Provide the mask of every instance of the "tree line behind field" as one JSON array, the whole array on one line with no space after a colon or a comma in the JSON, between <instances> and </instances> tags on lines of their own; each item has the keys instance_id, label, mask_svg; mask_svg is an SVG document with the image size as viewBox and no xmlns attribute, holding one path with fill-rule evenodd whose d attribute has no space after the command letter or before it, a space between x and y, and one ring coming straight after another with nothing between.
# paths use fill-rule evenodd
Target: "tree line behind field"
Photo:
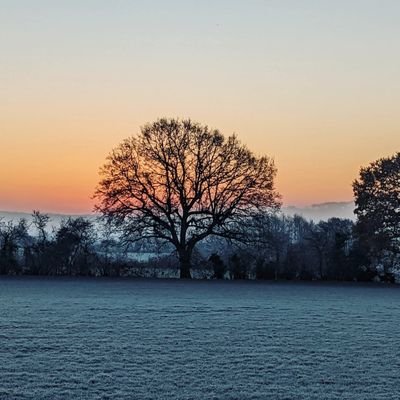
<instances>
[{"instance_id":1,"label":"tree line behind field","mask_svg":"<svg viewBox=\"0 0 400 400\"><path fill-rule=\"evenodd\" d=\"M357 220L355 227L351 222L335 219L317 224L309 223L300 218L286 219L277 215L281 205L281 196L275 189L276 168L273 159L267 156L257 156L238 140L236 134L226 137L219 131L192 121L162 118L143 127L138 134L128 138L112 150L100 172L101 178L95 193L96 209L114 232L119 232L122 238L129 241L160 240L176 253L179 263L179 277L188 279L193 276L197 257L208 254L201 250L208 247L211 253L199 264L203 266L211 263L216 272L212 276L224 277L228 276L242 279L250 277L274 279L326 279L359 280L382 279L392 281L400 262L400 153L376 161L361 169L359 179L353 183ZM226 242L237 245L224 246Z\"/></svg>"},{"instance_id":2,"label":"tree line behind field","mask_svg":"<svg viewBox=\"0 0 400 400\"><path fill-rule=\"evenodd\" d=\"M246 244L236 244L221 238L210 238L197 247L193 259L193 277L213 279L303 280L371 281L376 280L394 282L396 275L391 265L383 263L372 266L357 232L356 225L351 220L334 218L316 223L308 221L300 216L288 217L281 215L260 215ZM107 231L107 226L102 226L82 217L76 218L67 218L50 234L46 228L50 221L48 215L34 212L30 227L24 218L17 222L0 223L0 275L90 276L179 277L179 263L174 249L167 245L156 241L152 242L136 243L130 246ZM146 253L152 256L148 259L140 259L144 245Z\"/></svg>"},{"instance_id":3,"label":"tree line behind field","mask_svg":"<svg viewBox=\"0 0 400 400\"><path fill-rule=\"evenodd\" d=\"M144 126L137 135L129 137L112 150L100 172L100 180L94 195L96 202L95 209L101 216L101 222L96 224L84 218L67 218L49 235L46 228L50 217L35 211L33 215L34 235L29 234L27 221L0 223L0 274L71 275L125 275L179 277L184 279L197 278L337 280L380 280L392 282L399 279L400 261L400 153L380 159L361 169L359 177L353 184L357 222L336 218L314 224L298 216L289 218L280 214L281 196L275 189L276 167L272 158L254 154L233 135L226 137L216 130L192 121L163 118ZM138 256L138 250L147 247L151 260Z\"/></svg>"}]
</instances>

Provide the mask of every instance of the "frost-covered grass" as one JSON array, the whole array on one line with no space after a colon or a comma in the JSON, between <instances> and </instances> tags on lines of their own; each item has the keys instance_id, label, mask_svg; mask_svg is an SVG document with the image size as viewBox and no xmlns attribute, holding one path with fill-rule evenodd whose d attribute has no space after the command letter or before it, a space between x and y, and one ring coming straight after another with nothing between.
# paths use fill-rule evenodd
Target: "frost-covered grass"
<instances>
[{"instance_id":1,"label":"frost-covered grass","mask_svg":"<svg viewBox=\"0 0 400 400\"><path fill-rule=\"evenodd\" d=\"M268 284L252 282L196 282L133 280L13 279L0 279L0 399L256 399L292 400L301 399L398 400L400 395L400 288L375 286L319 284Z\"/></svg>"}]
</instances>

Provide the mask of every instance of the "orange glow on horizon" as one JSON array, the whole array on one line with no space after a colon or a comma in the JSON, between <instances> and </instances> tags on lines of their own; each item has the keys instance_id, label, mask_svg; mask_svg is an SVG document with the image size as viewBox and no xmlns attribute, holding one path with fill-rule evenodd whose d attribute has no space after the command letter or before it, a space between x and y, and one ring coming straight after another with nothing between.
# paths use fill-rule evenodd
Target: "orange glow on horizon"
<instances>
[{"instance_id":1,"label":"orange glow on horizon","mask_svg":"<svg viewBox=\"0 0 400 400\"><path fill-rule=\"evenodd\" d=\"M92 197L99 178L98 171L110 150L131 133L138 132L140 124L158 118L149 116L141 123L122 119L122 116L110 116L110 121L99 123L83 121L68 122L68 118L52 121L50 128L45 120L8 123L7 129L10 134L6 139L8 152L2 151L0 165L2 173L0 177L1 194L0 199L0 209L14 211L30 211L35 208L48 212L83 213L92 212L94 204ZM399 141L396 137L387 135L385 140L380 139L371 144L348 141L348 138L342 138L343 142L332 140L331 136L311 138L301 131L297 137L288 135L287 127L266 121L260 121L258 127L252 122L250 129L246 129L247 121L238 122L239 129L235 130L239 138L258 154L265 154L274 157L278 170L276 185L278 190L283 196L284 205L307 205L317 203L335 201L352 201L351 183L358 175L359 167L379 157L388 155L392 153L393 144ZM232 133L233 121L221 122L209 125L219 127L225 135ZM25 140L21 140L21 132L30 131ZM263 135L263 131L272 133ZM206 119L196 118L201 122Z\"/></svg>"},{"instance_id":2,"label":"orange glow on horizon","mask_svg":"<svg viewBox=\"0 0 400 400\"><path fill-rule=\"evenodd\" d=\"M274 157L278 170L276 185L285 205L305 205L324 202L352 200L351 184L362 166L400 150L400 82L399 23L400 2L390 2L383 7L375 2L348 2L345 7L339 2L253 2L214 2L211 13L209 4L172 1L155 7L151 2L99 2L96 9L84 2L40 2L33 7L6 0L6 12L0 14L0 33L3 38L0 95L0 210L31 211L85 213L93 209L92 196L99 178L98 171L108 153L126 137L138 132L141 125L161 117L189 118L218 129L226 136L234 133L255 153Z\"/></svg>"}]
</instances>

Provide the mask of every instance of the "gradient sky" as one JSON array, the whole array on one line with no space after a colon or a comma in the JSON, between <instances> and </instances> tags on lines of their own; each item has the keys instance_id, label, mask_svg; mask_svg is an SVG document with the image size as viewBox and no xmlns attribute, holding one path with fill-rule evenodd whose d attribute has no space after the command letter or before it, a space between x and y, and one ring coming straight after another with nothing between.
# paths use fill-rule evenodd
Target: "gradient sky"
<instances>
[{"instance_id":1,"label":"gradient sky","mask_svg":"<svg viewBox=\"0 0 400 400\"><path fill-rule=\"evenodd\" d=\"M100 1L37 1L0 0L0 209L26 211L37 209L44 211L82 213L92 210L91 196L98 179L98 169L109 151L124 138L137 132L140 126L159 117L188 117L219 129L226 135L236 132L240 139L258 154L274 156L278 169L277 185L285 204L301 205L329 201L347 201L352 199L351 183L357 176L360 166L400 150L400 0L272 1L251 0L177 1Z\"/></svg>"}]
</instances>

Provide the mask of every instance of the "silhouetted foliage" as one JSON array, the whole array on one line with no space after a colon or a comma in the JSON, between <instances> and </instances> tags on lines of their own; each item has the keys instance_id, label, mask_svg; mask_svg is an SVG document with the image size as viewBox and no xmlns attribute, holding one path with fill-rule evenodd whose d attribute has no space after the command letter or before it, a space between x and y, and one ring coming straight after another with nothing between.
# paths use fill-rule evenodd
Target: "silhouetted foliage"
<instances>
[{"instance_id":1,"label":"silhouetted foliage","mask_svg":"<svg viewBox=\"0 0 400 400\"><path fill-rule=\"evenodd\" d=\"M200 243L194 252L192 273L196 278L219 279L314 280L322 279L370 281L378 278L383 281L392 282L396 278L390 268L371 268L371 261L363 240L359 240L352 221L335 218L317 223L310 222L299 216L288 217L263 213L254 218L248 240L243 244L239 245L220 237ZM107 226L98 225L95 230L94 223L83 218L66 219L50 233L47 226L48 220L45 214L35 213L32 224L34 236L28 234L27 225L24 220L18 223L0 223L0 270L2 274L67 275L77 275L151 277L179 277L179 260L173 247L160 246L154 241L151 245L146 241L129 246L112 233ZM158 253L161 248L164 252Z\"/></svg>"},{"instance_id":2,"label":"silhouetted foliage","mask_svg":"<svg viewBox=\"0 0 400 400\"><path fill-rule=\"evenodd\" d=\"M357 216L357 227L361 237L369 242L372 250L376 252L385 249L400 253L400 153L398 153L392 157L380 159L372 163L367 167L360 169L360 178L353 183L356 207L355 212Z\"/></svg>"},{"instance_id":3,"label":"silhouetted foliage","mask_svg":"<svg viewBox=\"0 0 400 400\"><path fill-rule=\"evenodd\" d=\"M90 267L96 255L94 251L94 244L96 238L92 223L80 217L75 219L69 218L63 221L55 236L55 241L53 247L53 260L56 270L56 274L77 275L90 275L91 271Z\"/></svg>"},{"instance_id":4,"label":"silhouetted foliage","mask_svg":"<svg viewBox=\"0 0 400 400\"><path fill-rule=\"evenodd\" d=\"M395 265L400 266L400 152L391 157L382 158L361 169L359 178L353 184L355 198L357 221L356 227L358 236L362 246L367 250L369 258L369 267L375 270L381 268L382 279L393 280L390 271Z\"/></svg>"},{"instance_id":5,"label":"silhouetted foliage","mask_svg":"<svg viewBox=\"0 0 400 400\"><path fill-rule=\"evenodd\" d=\"M300 216L288 217L276 212L276 196L271 185L275 171L269 160L256 159L232 137L226 140L217 132L187 121L161 120L143 129L141 136L125 141L111 156L101 186L105 191L102 203L106 224L95 223L85 218L69 218L49 232L49 216L38 211L33 212L31 226L24 220L9 222L0 221L0 274L127 276L138 277L185 277L188 265L181 262L190 260L193 276L199 279L335 280L346 281L369 281L400 282L399 220L400 208L399 154L391 158L380 160L361 170L360 179L355 184L357 224L349 220L336 218L318 222L308 221ZM265 180L269 180L261 194L253 185L258 180L239 176L245 172L238 164L239 160L247 162L247 171L254 173L257 168L265 168ZM223 156L232 158L221 170L214 163ZM205 140L208 153L204 154L200 147L200 138ZM192 149L188 152L176 141L177 137ZM183 252L190 248L189 259L183 260ZM140 150L142 155L145 149L151 157L141 157L136 152ZM221 171L233 186L231 191ZM250 194L260 197L250 202Z\"/></svg>"},{"instance_id":6,"label":"silhouetted foliage","mask_svg":"<svg viewBox=\"0 0 400 400\"><path fill-rule=\"evenodd\" d=\"M225 274L226 270L226 267L222 259L218 254L214 253L210 256L209 260L211 263L213 267L214 277L216 279L224 279Z\"/></svg>"},{"instance_id":7,"label":"silhouetted foliage","mask_svg":"<svg viewBox=\"0 0 400 400\"><path fill-rule=\"evenodd\" d=\"M32 223L36 230L37 236L28 250L29 254L26 265L32 275L46 275L50 274L53 265L52 264L53 260L50 256L50 249L52 244L49 238L49 235L46 229L50 219L47 214L43 214L36 210L34 210L32 216L33 218Z\"/></svg>"},{"instance_id":8,"label":"silhouetted foliage","mask_svg":"<svg viewBox=\"0 0 400 400\"><path fill-rule=\"evenodd\" d=\"M239 280L249 279L248 278L248 274L249 262L244 260L238 253L234 253L230 258L229 267L231 274L232 279Z\"/></svg>"},{"instance_id":9,"label":"silhouetted foliage","mask_svg":"<svg viewBox=\"0 0 400 400\"><path fill-rule=\"evenodd\" d=\"M170 243L177 251L180 263L180 278L189 278L193 251L198 243L211 235L237 240L241 240L250 217L257 211L278 207L278 196L274 189L274 179L276 171L272 160L267 157L256 157L233 136L226 138L219 132L188 120L162 119L145 126L137 136L127 139L111 153L101 173L102 177L96 193L98 201L97 209L123 235L123 239L130 241L157 238Z\"/></svg>"},{"instance_id":10,"label":"silhouetted foliage","mask_svg":"<svg viewBox=\"0 0 400 400\"><path fill-rule=\"evenodd\" d=\"M12 221L6 222L0 221L0 275L7 274L16 274L21 272L21 267L23 256L23 249L28 239L27 224L25 219L21 219L16 225Z\"/></svg>"}]
</instances>

